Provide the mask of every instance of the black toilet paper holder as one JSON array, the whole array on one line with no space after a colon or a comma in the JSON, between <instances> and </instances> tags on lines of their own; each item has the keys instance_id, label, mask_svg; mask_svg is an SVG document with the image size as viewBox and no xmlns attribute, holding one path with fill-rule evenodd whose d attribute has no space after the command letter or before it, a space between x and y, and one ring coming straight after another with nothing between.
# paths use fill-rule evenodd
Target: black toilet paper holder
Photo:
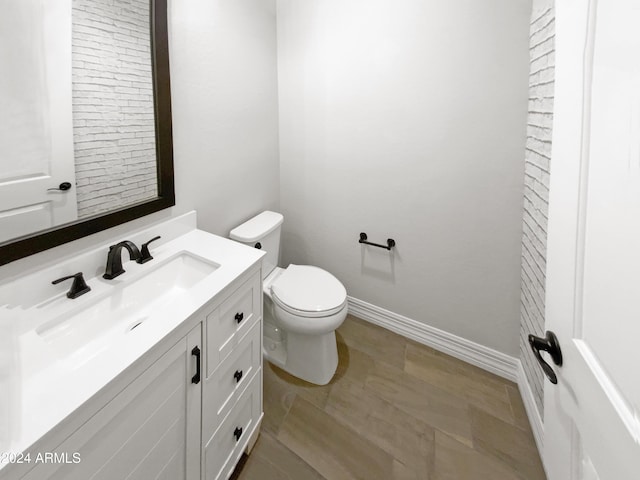
<instances>
[{"instance_id":1,"label":"black toilet paper holder","mask_svg":"<svg viewBox=\"0 0 640 480\"><path fill-rule=\"evenodd\" d=\"M368 237L366 233L362 232L360 235L359 243L361 244L365 244L377 247L386 249L390 251L392 248L396 246L396 243L394 239L388 238L386 244L386 245L376 243L367 241Z\"/></svg>"}]
</instances>

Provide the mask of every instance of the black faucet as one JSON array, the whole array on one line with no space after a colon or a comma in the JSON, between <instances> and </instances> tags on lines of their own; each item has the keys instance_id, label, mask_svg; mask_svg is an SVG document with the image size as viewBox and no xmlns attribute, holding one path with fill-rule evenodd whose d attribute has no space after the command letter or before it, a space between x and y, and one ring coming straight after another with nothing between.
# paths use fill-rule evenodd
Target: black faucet
<instances>
[{"instance_id":1,"label":"black faucet","mask_svg":"<svg viewBox=\"0 0 640 480\"><path fill-rule=\"evenodd\" d=\"M109 279L113 279L125 272L122 266L121 251L124 246L128 251L130 260L134 260L138 261L141 257L141 253L135 244L130 241L123 241L115 245L110 246L105 273L102 278Z\"/></svg>"}]
</instances>

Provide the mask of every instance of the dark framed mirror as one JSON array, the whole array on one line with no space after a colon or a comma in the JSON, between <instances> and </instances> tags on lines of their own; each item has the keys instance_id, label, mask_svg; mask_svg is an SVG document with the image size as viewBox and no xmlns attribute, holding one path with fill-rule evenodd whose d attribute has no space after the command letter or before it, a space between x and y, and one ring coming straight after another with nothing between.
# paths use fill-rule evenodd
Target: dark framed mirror
<instances>
[{"instance_id":1,"label":"dark framed mirror","mask_svg":"<svg viewBox=\"0 0 640 480\"><path fill-rule=\"evenodd\" d=\"M131 12L133 2L121 0L113 2L119 10L106 14L99 10L101 2L90 2L86 0L73 0L74 16L83 1L87 7L84 17L86 24L73 27L74 59L68 63L73 65L73 139L69 140L75 153L76 171L83 172L93 168L92 172L117 172L121 178L81 178L71 179L69 189L80 191L83 186L104 187L102 198L107 198L105 191L115 183L145 185L148 198L137 199L136 195L127 192L121 201L110 199L111 203L101 210L95 208L96 200L90 199L84 203L89 206L74 220L25 234L18 228L13 239L11 225L21 225L17 221L5 228L5 240L0 245L0 265L34 254L167 208L175 205L174 173L167 16L167 0L143 0L141 12ZM104 138L125 145L138 145L134 148L142 151L143 142L150 153L143 160L156 168L142 182L135 179L141 169L134 166L135 154L127 153L129 164L122 163L106 168L93 161L98 158L110 158L97 148L105 146L112 158L122 154L119 149L112 147ZM133 127L123 127L120 120L127 115L117 112L123 97L125 104L137 108L135 117L147 120L146 132L126 133L120 139L117 132L129 132ZM129 44L104 47L107 52L93 54L88 49L108 42L90 37L92 28L103 38L105 29L100 22L108 23L114 31L113 37ZM127 61L137 56L141 52L146 52L149 87L141 84L141 80L134 77L145 68L127 66ZM96 113L109 120L112 130L95 133L97 127L92 122ZM56 180L54 185L45 185L51 196L61 199L68 187ZM7 184L19 184L34 176L14 174L16 180L7 175ZM139 91L147 92L148 105L132 96L137 86ZM76 80L85 76L99 86L76 85ZM91 141L90 150L79 138L81 132L88 132ZM20 0L15 0L21 19L28 17ZM102 75L108 69L92 62L103 62L118 70ZM5 204L16 195L0 192L0 198ZM81 147L88 153L82 165L78 159ZM96 91L106 92L103 99L95 101ZM17 80L7 88L25 88ZM12 92L8 90L0 100L11 100ZM18 145L21 155L25 146L32 143L27 141ZM51 62L51 56L40 52L45 62ZM1 139L11 138L5 127ZM3 164L21 164L9 158ZM5 60L14 54L5 49ZM9 155L3 149L0 143L0 155ZM89 73L75 73L82 67ZM45 125L45 131L57 128ZM15 114L10 120L15 125ZM28 104L22 101L18 108ZM102 105L106 113L99 112ZM119 86L118 81L128 82ZM119 94L115 100L113 91ZM19 100L21 95L12 95ZM34 89L27 91L30 96ZM46 41L39 44L49 45Z\"/></svg>"}]
</instances>

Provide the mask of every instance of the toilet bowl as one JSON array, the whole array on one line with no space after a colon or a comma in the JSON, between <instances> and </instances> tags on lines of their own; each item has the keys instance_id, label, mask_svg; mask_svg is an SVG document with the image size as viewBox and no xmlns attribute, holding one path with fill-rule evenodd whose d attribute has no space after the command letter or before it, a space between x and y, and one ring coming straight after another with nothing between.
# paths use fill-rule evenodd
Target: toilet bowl
<instances>
[{"instance_id":1,"label":"toilet bowl","mask_svg":"<svg viewBox=\"0 0 640 480\"><path fill-rule=\"evenodd\" d=\"M328 383L336 371L338 360L335 331L344 321L348 311L346 289L336 277L319 267L292 264L285 268L276 267L279 251L280 229L283 219L282 214L266 211L251 219L231 231L230 238L266 251L263 263L264 316L263 321L263 353L266 359L293 375L315 384L323 385Z\"/></svg>"},{"instance_id":2,"label":"toilet bowl","mask_svg":"<svg viewBox=\"0 0 640 480\"><path fill-rule=\"evenodd\" d=\"M265 324L272 324L281 329L281 343L274 349L273 339L265 339L264 345L266 357L271 361L293 375L316 384L323 385L329 382L336 371L338 360L335 331L343 322L347 314L346 291L340 282L329 273L317 267L292 265L284 269L276 268L263 284L266 305L264 318ZM313 306L302 302L312 299L310 293L320 294L320 300L312 300ZM293 290L289 290L293 278L300 281ZM327 293L333 294L332 298Z\"/></svg>"}]
</instances>

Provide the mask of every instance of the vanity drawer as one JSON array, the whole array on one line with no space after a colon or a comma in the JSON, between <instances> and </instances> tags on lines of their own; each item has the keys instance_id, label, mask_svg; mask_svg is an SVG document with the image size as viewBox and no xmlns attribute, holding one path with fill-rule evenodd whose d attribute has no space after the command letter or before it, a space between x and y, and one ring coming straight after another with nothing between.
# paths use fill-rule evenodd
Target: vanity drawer
<instances>
[{"instance_id":1,"label":"vanity drawer","mask_svg":"<svg viewBox=\"0 0 640 480\"><path fill-rule=\"evenodd\" d=\"M234 468L236 463L261 416L261 376L259 371L254 377L240 399L211 439L206 443L203 463L206 480L227 479Z\"/></svg>"},{"instance_id":2,"label":"vanity drawer","mask_svg":"<svg viewBox=\"0 0 640 480\"><path fill-rule=\"evenodd\" d=\"M208 315L206 319L207 351L207 375L211 375L223 359L228 356L241 339L249 330L252 325L262 314L262 284L259 270L215 310Z\"/></svg>"},{"instance_id":3,"label":"vanity drawer","mask_svg":"<svg viewBox=\"0 0 640 480\"><path fill-rule=\"evenodd\" d=\"M207 407L203 409L203 421L202 426L204 438L209 438L215 431L237 401L238 398L259 369L261 364L261 323L257 321L246 336L242 338L239 344L214 372L211 376L207 377L203 386L203 404Z\"/></svg>"}]
</instances>

